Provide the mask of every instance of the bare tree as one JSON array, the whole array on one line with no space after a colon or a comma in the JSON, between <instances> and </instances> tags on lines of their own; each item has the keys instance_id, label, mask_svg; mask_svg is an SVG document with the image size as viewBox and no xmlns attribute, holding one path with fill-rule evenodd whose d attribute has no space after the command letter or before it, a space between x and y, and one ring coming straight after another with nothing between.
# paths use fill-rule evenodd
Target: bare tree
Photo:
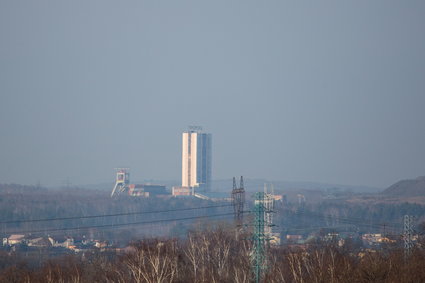
<instances>
[{"instance_id":1,"label":"bare tree","mask_svg":"<svg viewBox=\"0 0 425 283\"><path fill-rule=\"evenodd\" d=\"M153 243L140 243L135 246L136 251L126 256L124 262L125 265L131 273L131 278L136 282L147 282L151 283L172 282L177 274L177 254L175 241L170 240L165 242L157 241Z\"/></svg>"}]
</instances>

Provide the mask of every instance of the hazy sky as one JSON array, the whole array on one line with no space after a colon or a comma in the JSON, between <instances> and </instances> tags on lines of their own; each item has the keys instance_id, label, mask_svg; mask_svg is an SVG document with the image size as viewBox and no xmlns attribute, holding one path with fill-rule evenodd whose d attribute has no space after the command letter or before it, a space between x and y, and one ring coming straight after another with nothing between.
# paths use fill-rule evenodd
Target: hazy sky
<instances>
[{"instance_id":1,"label":"hazy sky","mask_svg":"<svg viewBox=\"0 0 425 283\"><path fill-rule=\"evenodd\" d=\"M0 7L0 183L59 185L68 178L74 184L113 182L115 166L131 167L132 180L181 178L181 133L190 125L202 125L204 130L213 134L213 179L243 175L248 178L266 178L270 180L299 180L385 187L400 179L425 175L425 1L186 1L57 1L2 1Z\"/></svg>"}]
</instances>

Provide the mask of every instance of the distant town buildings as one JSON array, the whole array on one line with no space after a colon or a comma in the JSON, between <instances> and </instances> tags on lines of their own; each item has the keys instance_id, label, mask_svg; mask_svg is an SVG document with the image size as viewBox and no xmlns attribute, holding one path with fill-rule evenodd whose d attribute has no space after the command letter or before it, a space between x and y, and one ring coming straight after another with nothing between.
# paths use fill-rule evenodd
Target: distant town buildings
<instances>
[{"instance_id":1,"label":"distant town buildings","mask_svg":"<svg viewBox=\"0 0 425 283\"><path fill-rule=\"evenodd\" d=\"M210 191L211 187L211 168L212 160L211 151L212 135L208 133L203 133L201 127L197 126L191 126L188 131L183 132L182 139L182 187L187 187L192 189L192 193L195 191Z\"/></svg>"},{"instance_id":2,"label":"distant town buildings","mask_svg":"<svg viewBox=\"0 0 425 283\"><path fill-rule=\"evenodd\" d=\"M94 239L88 239L84 236L78 239L74 239L74 237L68 236L33 236L30 234L25 235L17 234L13 234L8 237L3 239L3 245L0 249L6 250L10 250L14 251L20 247L24 247L27 252L31 250L39 250L40 248L47 249L61 249L61 253L67 250L77 252L93 251L96 249L100 251L106 251L108 247L110 251L111 250L117 250L119 249L110 248L110 245L105 241Z\"/></svg>"}]
</instances>

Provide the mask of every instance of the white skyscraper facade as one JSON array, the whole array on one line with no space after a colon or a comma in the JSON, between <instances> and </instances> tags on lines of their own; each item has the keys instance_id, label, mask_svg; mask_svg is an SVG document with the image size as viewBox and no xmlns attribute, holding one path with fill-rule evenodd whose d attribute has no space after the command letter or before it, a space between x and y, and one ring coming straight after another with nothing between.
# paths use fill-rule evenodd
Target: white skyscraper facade
<instances>
[{"instance_id":1,"label":"white skyscraper facade","mask_svg":"<svg viewBox=\"0 0 425 283\"><path fill-rule=\"evenodd\" d=\"M212 135L208 133L201 133L202 129L199 127L189 127L189 130L183 133L182 138L182 187L188 187L202 191L210 191L211 187L211 168L212 162L211 149Z\"/></svg>"}]
</instances>

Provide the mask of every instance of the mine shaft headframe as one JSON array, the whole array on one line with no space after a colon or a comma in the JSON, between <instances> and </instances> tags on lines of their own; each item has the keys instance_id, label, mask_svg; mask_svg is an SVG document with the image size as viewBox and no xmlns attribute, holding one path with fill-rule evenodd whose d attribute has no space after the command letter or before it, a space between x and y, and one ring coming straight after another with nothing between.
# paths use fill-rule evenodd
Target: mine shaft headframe
<instances>
[{"instance_id":1,"label":"mine shaft headframe","mask_svg":"<svg viewBox=\"0 0 425 283\"><path fill-rule=\"evenodd\" d=\"M115 185L112 191L111 196L112 197L116 194L122 193L123 192L127 189L130 182L129 172L129 168L115 168L116 172L116 178Z\"/></svg>"}]
</instances>

